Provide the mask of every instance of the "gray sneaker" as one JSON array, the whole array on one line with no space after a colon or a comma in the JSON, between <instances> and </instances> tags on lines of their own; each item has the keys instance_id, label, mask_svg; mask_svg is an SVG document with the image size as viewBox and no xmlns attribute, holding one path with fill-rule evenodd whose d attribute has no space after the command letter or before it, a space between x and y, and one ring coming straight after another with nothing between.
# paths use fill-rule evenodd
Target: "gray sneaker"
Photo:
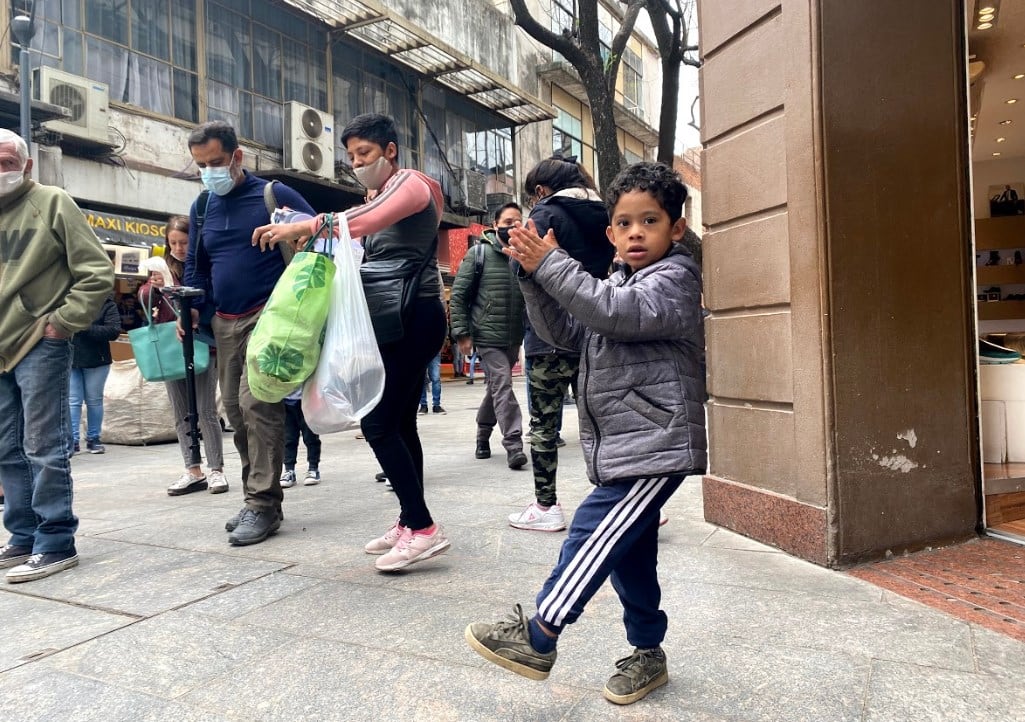
<instances>
[{"instance_id":1,"label":"gray sneaker","mask_svg":"<svg viewBox=\"0 0 1025 722\"><path fill-rule=\"evenodd\" d=\"M668 682L667 660L664 651L660 648L644 649L636 648L630 656L621 659L616 662L617 671L606 683L603 690L604 697L611 702L621 705L631 704L643 698L650 692Z\"/></svg>"},{"instance_id":2,"label":"gray sneaker","mask_svg":"<svg viewBox=\"0 0 1025 722\"><path fill-rule=\"evenodd\" d=\"M528 621L523 613L521 606L517 604L514 608L514 613L507 620L493 624L481 623L472 623L466 628L464 636L471 648L486 659L500 666L533 680L543 680L547 678L557 656L557 649L547 654L539 652L532 647L528 627Z\"/></svg>"}]
</instances>

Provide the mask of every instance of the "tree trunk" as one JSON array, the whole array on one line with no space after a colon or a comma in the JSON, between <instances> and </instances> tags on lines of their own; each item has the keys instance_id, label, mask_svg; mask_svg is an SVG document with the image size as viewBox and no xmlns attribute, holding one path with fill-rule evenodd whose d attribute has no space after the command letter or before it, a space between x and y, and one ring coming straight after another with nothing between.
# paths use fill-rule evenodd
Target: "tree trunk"
<instances>
[{"instance_id":1,"label":"tree trunk","mask_svg":"<svg viewBox=\"0 0 1025 722\"><path fill-rule=\"evenodd\" d=\"M676 132L678 120L679 83L681 64L680 59L674 56L661 58L662 78L662 98L659 121L659 138L657 154L657 160L671 167L674 163Z\"/></svg>"}]
</instances>

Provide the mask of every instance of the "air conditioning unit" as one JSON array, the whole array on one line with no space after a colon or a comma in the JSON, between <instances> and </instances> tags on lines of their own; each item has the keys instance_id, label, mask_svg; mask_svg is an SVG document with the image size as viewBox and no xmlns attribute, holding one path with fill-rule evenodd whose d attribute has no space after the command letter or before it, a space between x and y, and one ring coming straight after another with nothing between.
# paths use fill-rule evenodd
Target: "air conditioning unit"
<instances>
[{"instance_id":1,"label":"air conditioning unit","mask_svg":"<svg viewBox=\"0 0 1025 722\"><path fill-rule=\"evenodd\" d=\"M70 112L70 118L45 122L45 127L66 137L82 139L106 145L110 144L107 130L109 118L109 92L106 84L41 65L35 72L34 85L37 97L42 101L67 108Z\"/></svg>"},{"instance_id":2,"label":"air conditioning unit","mask_svg":"<svg viewBox=\"0 0 1025 722\"><path fill-rule=\"evenodd\" d=\"M515 202L515 198L513 194L501 192L503 193L488 193L486 196L486 201L487 211L490 213L494 213L499 208L509 203Z\"/></svg>"},{"instance_id":3,"label":"air conditioning unit","mask_svg":"<svg viewBox=\"0 0 1025 722\"><path fill-rule=\"evenodd\" d=\"M331 180L335 179L335 140L333 130L333 117L329 114L295 101L285 102L283 135L284 141L283 164L285 168L313 174Z\"/></svg>"},{"instance_id":4,"label":"air conditioning unit","mask_svg":"<svg viewBox=\"0 0 1025 722\"><path fill-rule=\"evenodd\" d=\"M488 211L486 188L486 176L476 171L465 169L455 169L459 189L453 199L453 205L456 209L473 214L484 213Z\"/></svg>"}]
</instances>

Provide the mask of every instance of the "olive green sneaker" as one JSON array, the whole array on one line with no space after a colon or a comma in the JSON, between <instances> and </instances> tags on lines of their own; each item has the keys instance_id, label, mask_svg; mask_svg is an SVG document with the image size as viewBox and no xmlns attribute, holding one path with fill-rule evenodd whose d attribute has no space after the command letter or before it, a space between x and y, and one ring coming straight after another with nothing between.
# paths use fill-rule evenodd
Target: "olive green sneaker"
<instances>
[{"instance_id":1,"label":"olive green sneaker","mask_svg":"<svg viewBox=\"0 0 1025 722\"><path fill-rule=\"evenodd\" d=\"M606 699L616 704L624 705L633 703L643 698L650 692L668 682L667 660L664 651L660 648L644 649L636 648L630 656L621 659L616 662L617 672L606 682L603 692Z\"/></svg>"},{"instance_id":2,"label":"olive green sneaker","mask_svg":"<svg viewBox=\"0 0 1025 722\"><path fill-rule=\"evenodd\" d=\"M556 649L549 653L538 652L531 645L527 619L524 615L521 606L517 604L514 608L514 613L507 620L493 624L481 623L471 623L465 630L465 638L471 648L486 659L502 667L533 680L543 680L547 678L557 656Z\"/></svg>"}]
</instances>

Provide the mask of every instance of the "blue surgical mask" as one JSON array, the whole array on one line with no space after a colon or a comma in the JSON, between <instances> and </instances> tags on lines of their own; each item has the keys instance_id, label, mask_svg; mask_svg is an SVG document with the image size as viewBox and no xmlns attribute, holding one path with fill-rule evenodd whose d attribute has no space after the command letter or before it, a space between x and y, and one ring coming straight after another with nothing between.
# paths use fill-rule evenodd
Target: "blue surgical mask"
<instances>
[{"instance_id":1,"label":"blue surgical mask","mask_svg":"<svg viewBox=\"0 0 1025 722\"><path fill-rule=\"evenodd\" d=\"M223 196L229 193L235 186L235 181L231 173L231 165L227 166L201 168L201 179L204 186L211 192L219 196Z\"/></svg>"}]
</instances>

